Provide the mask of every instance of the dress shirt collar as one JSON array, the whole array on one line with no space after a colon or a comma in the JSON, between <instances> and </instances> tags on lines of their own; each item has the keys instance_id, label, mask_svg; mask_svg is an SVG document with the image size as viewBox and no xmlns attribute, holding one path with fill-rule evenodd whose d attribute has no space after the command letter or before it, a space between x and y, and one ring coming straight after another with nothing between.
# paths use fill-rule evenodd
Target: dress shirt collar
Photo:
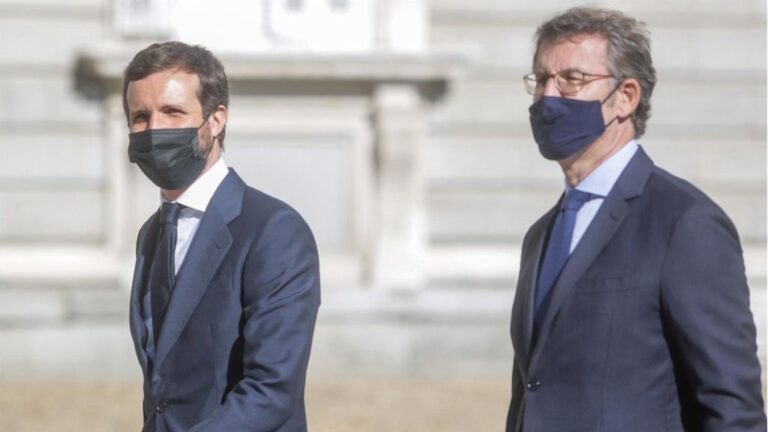
<instances>
[{"instance_id":1,"label":"dress shirt collar","mask_svg":"<svg viewBox=\"0 0 768 432\"><path fill-rule=\"evenodd\" d=\"M204 213L216 190L228 173L228 168L222 157L208 170L204 173L192 183L187 190L180 195L176 202L184 206ZM161 193L161 201L164 202L168 201Z\"/></svg>"},{"instance_id":2,"label":"dress shirt collar","mask_svg":"<svg viewBox=\"0 0 768 432\"><path fill-rule=\"evenodd\" d=\"M606 197L631 159L639 148L638 143L633 139L617 152L602 163L576 186L576 189L602 197ZM573 189L566 183L566 193Z\"/></svg>"}]
</instances>

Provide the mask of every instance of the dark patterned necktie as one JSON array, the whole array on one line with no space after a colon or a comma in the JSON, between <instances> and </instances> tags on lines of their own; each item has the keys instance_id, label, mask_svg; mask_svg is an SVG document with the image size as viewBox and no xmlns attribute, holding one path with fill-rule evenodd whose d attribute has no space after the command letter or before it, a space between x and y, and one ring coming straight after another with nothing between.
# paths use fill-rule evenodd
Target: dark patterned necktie
<instances>
[{"instance_id":1,"label":"dark patterned necktie","mask_svg":"<svg viewBox=\"0 0 768 432\"><path fill-rule=\"evenodd\" d=\"M161 205L160 216L159 236L153 262L149 282L151 299L152 323L155 344L156 346L165 313L175 281L175 251L177 235L177 223L181 208L180 204L166 202Z\"/></svg>"}]
</instances>

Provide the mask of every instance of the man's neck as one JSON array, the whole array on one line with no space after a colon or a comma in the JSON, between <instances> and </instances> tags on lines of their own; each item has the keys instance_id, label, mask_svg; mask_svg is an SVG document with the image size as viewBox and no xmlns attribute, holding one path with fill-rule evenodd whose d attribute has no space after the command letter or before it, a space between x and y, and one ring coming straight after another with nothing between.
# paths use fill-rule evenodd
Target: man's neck
<instances>
[{"instance_id":1,"label":"man's neck","mask_svg":"<svg viewBox=\"0 0 768 432\"><path fill-rule=\"evenodd\" d=\"M585 149L575 155L563 160L558 161L564 174L566 181L571 187L575 187L605 161L615 154L634 138L634 132L633 128L622 128L613 136L605 134Z\"/></svg>"},{"instance_id":2,"label":"man's neck","mask_svg":"<svg viewBox=\"0 0 768 432\"><path fill-rule=\"evenodd\" d=\"M181 189L169 190L161 189L162 194L165 199L171 202L175 202L188 188L189 186L186 187Z\"/></svg>"}]
</instances>

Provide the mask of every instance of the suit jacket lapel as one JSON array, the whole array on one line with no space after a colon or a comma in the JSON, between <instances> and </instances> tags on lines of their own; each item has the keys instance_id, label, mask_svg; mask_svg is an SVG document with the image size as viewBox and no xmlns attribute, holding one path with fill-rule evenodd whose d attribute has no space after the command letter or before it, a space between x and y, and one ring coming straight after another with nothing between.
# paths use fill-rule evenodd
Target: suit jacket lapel
<instances>
[{"instance_id":1,"label":"suit jacket lapel","mask_svg":"<svg viewBox=\"0 0 768 432\"><path fill-rule=\"evenodd\" d=\"M145 375L147 372L147 356L144 347L147 335L145 324L142 315L142 298L144 294L143 287L145 286L144 279L147 274L153 258L154 248L154 241L157 237L158 229L158 212L147 223L147 228L140 235L137 243L138 247L131 292L129 319L131 333L138 359Z\"/></svg>"},{"instance_id":2,"label":"suit jacket lapel","mask_svg":"<svg viewBox=\"0 0 768 432\"><path fill-rule=\"evenodd\" d=\"M608 195L563 269L552 290L552 296L543 319L536 344L533 348L531 360L531 365L538 359L545 344L553 323L562 306L575 287L582 276L613 236L618 228L631 210L628 201L641 194L644 188L653 166L652 162L642 149L638 149L611 191Z\"/></svg>"},{"instance_id":3,"label":"suit jacket lapel","mask_svg":"<svg viewBox=\"0 0 768 432\"><path fill-rule=\"evenodd\" d=\"M211 281L233 242L233 238L227 224L240 214L245 185L232 169L225 178L215 193L205 212L177 277L176 284L168 305L163 325L157 343L155 372L159 367L177 340L207 289Z\"/></svg>"},{"instance_id":4,"label":"suit jacket lapel","mask_svg":"<svg viewBox=\"0 0 768 432\"><path fill-rule=\"evenodd\" d=\"M532 229L530 234L531 244L529 249L521 260L520 273L517 284L517 292L513 307L512 336L515 349L515 356L518 363L523 369L527 373L533 326L533 304L538 272L548 227L556 214L558 206L556 205L543 217L537 223Z\"/></svg>"}]
</instances>

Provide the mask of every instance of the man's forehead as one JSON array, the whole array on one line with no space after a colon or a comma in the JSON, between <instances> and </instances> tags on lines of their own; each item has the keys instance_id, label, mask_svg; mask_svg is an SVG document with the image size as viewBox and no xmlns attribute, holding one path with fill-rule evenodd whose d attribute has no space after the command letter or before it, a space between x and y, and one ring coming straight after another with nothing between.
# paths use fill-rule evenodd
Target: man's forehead
<instances>
[{"instance_id":1,"label":"man's forehead","mask_svg":"<svg viewBox=\"0 0 768 432\"><path fill-rule=\"evenodd\" d=\"M572 62L585 63L583 62L605 64L607 53L607 41L603 36L592 34L578 34L558 38L550 42L542 43L538 51L536 61L536 68L547 67L551 65L541 63L548 63L553 61L564 62ZM574 67L579 65L571 65Z\"/></svg>"},{"instance_id":2,"label":"man's forehead","mask_svg":"<svg viewBox=\"0 0 768 432\"><path fill-rule=\"evenodd\" d=\"M128 81L128 88L134 87L138 84L144 84L144 83L156 86L168 86L166 85L177 86L183 84L189 85L192 84L195 89L200 85L199 77L195 74L180 68L174 68L153 72L142 78L134 80Z\"/></svg>"},{"instance_id":3,"label":"man's forehead","mask_svg":"<svg viewBox=\"0 0 768 432\"><path fill-rule=\"evenodd\" d=\"M127 88L127 97L129 102L138 97L151 97L154 99L181 99L193 96L196 98L200 85L199 78L196 74L180 69L169 69L151 73L145 77L137 80L129 81Z\"/></svg>"}]
</instances>

